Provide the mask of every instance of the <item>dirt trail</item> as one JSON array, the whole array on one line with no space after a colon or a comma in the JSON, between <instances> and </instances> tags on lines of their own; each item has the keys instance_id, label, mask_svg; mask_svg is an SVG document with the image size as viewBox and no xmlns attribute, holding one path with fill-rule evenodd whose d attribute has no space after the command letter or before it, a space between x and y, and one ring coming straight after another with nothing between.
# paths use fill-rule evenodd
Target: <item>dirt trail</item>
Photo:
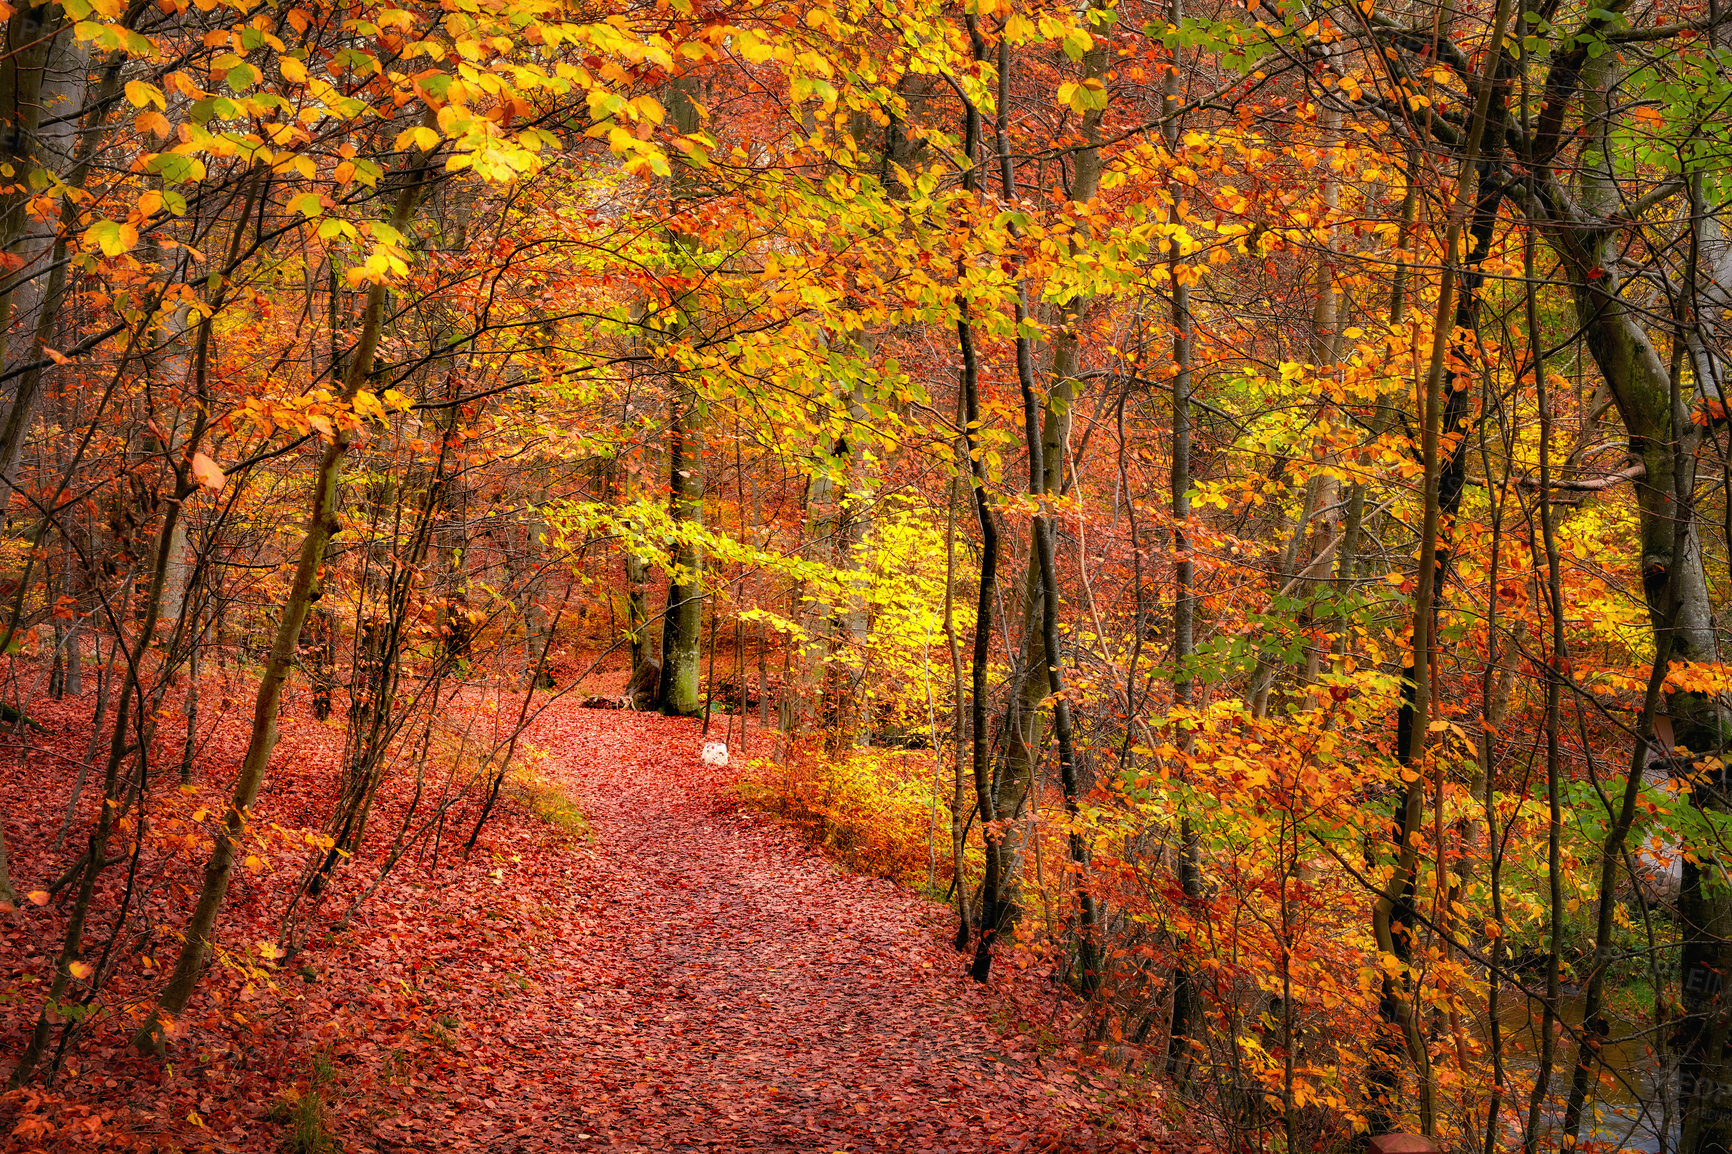
<instances>
[{"instance_id":1,"label":"dirt trail","mask_svg":"<svg viewBox=\"0 0 1732 1154\"><path fill-rule=\"evenodd\" d=\"M501 1150L581 1149L794 1151L887 1150L1084 1150L1149 1148L1131 1137L1132 1121L1101 1127L1096 1088L1060 1058L1037 1062L1028 1039L1001 1035L990 1022L1001 1001L966 980L956 955L941 943L935 907L887 883L845 874L779 832L732 813L699 760L697 728L687 721L555 707L529 735L554 757L548 774L579 802L595 827L586 867L572 880L576 930L550 950L559 989L579 992L544 1020L519 1020L512 1067L520 1078L570 1086L563 1105L541 1103L537 1125L494 1137Z\"/></svg>"}]
</instances>

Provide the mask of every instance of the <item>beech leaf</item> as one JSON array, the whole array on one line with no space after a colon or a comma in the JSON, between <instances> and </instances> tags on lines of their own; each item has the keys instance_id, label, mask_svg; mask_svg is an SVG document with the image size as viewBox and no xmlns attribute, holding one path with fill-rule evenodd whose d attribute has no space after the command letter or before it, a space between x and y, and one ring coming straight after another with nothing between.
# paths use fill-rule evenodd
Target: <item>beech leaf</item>
<instances>
[{"instance_id":1,"label":"beech leaf","mask_svg":"<svg viewBox=\"0 0 1732 1154\"><path fill-rule=\"evenodd\" d=\"M192 457L191 470L194 477L201 485L213 493L221 490L226 482L226 476L222 469L208 456L201 452L196 452Z\"/></svg>"}]
</instances>

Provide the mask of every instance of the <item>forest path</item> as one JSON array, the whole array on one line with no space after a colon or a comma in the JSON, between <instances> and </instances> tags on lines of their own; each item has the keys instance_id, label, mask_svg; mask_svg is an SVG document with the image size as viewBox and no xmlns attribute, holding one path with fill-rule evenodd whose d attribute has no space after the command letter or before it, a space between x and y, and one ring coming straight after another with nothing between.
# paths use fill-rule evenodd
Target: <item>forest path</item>
<instances>
[{"instance_id":1,"label":"forest path","mask_svg":"<svg viewBox=\"0 0 1732 1154\"><path fill-rule=\"evenodd\" d=\"M551 755L545 774L578 801L594 827L585 870L573 882L577 933L554 948L559 987L579 994L536 1021L520 1020L516 1068L575 1090L531 1132L502 1141L500 1149L728 1150L732 1151L1119 1150L1151 1148L1100 1118L1111 1092L1058 1056L1037 1061L1030 1038L993 1028L1003 1001L967 980L957 955L942 943L934 906L889 883L845 873L782 832L737 814L698 755L701 743L695 722L556 705L539 719L527 737Z\"/></svg>"}]
</instances>

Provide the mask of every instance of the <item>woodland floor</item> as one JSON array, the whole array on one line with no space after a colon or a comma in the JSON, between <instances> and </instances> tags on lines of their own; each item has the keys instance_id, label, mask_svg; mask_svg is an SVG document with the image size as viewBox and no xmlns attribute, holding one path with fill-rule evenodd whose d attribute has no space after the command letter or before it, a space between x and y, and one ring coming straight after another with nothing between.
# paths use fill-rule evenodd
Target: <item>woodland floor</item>
<instances>
[{"instance_id":1,"label":"woodland floor","mask_svg":"<svg viewBox=\"0 0 1732 1154\"><path fill-rule=\"evenodd\" d=\"M593 831L583 840L560 835L515 804L489 828L474 859L393 881L345 934L312 944L296 961L312 976L267 993L219 972L189 1012L168 1070L101 1047L63 1071L51 1091L8 1095L3 1123L13 1149L98 1148L277 1150L285 1140L281 1103L315 1084L340 1147L352 1151L488 1150L993 1151L1151 1150L1159 1114L1078 1049L1066 1028L1068 998L1029 968L985 990L969 981L945 939L943 909L887 882L847 874L784 832L738 812L716 771L701 764L696 723L559 704L541 714L526 738L549 755L541 773L580 805ZM47 926L8 933L5 960L17 990L56 939ZM36 1002L27 991L8 1011L5 1047L13 1053ZM310 764L323 736L309 721L290 728ZM272 902L243 892L238 913L265 921ZM26 875L38 831L28 826L13 837Z\"/></svg>"}]
</instances>

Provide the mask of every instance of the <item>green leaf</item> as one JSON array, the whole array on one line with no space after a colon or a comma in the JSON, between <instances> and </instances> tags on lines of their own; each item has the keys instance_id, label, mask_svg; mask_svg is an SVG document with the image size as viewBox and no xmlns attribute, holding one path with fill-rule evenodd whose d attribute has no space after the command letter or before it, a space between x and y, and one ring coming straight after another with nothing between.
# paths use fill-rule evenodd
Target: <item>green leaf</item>
<instances>
[{"instance_id":1,"label":"green leaf","mask_svg":"<svg viewBox=\"0 0 1732 1154\"><path fill-rule=\"evenodd\" d=\"M147 171L160 176L167 183L182 183L190 179L197 179L202 173L202 165L188 157L172 153L161 153L150 159L146 165ZM184 209L184 198L182 204Z\"/></svg>"},{"instance_id":2,"label":"green leaf","mask_svg":"<svg viewBox=\"0 0 1732 1154\"><path fill-rule=\"evenodd\" d=\"M92 225L85 231L83 239L86 245L97 245L106 257L116 257L128 251L137 240L137 232L115 220L101 220Z\"/></svg>"}]
</instances>

